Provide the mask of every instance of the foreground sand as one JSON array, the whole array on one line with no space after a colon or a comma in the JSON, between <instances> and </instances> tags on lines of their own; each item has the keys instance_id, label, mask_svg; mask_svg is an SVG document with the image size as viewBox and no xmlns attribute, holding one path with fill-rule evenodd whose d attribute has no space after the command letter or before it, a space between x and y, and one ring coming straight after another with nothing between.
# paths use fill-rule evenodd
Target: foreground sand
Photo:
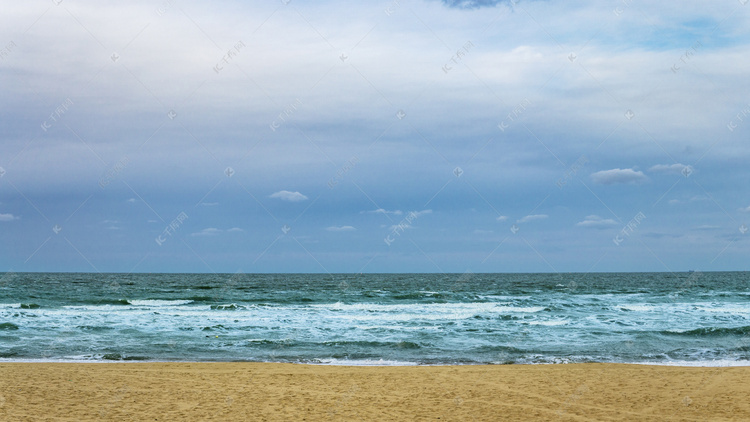
<instances>
[{"instance_id":1,"label":"foreground sand","mask_svg":"<svg viewBox=\"0 0 750 422\"><path fill-rule=\"evenodd\" d=\"M664 367L615 364L527 365L415 367L346 367L251 363L1 363L0 368L0 421L62 420L67 421L91 420L148 421L260 420L308 421L319 420L449 420L553 420L557 421L648 420L750 420L750 367L715 368Z\"/></svg>"}]
</instances>

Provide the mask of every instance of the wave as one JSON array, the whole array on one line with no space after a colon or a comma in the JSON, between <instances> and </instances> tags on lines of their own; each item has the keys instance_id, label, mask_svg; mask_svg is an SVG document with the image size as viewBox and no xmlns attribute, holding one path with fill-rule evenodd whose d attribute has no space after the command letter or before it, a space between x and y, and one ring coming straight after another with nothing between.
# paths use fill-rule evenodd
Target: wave
<instances>
[{"instance_id":1,"label":"wave","mask_svg":"<svg viewBox=\"0 0 750 422\"><path fill-rule=\"evenodd\" d=\"M409 341L393 341L389 342L369 341L328 341L320 343L322 346L347 347L355 346L353 347L374 348L403 349L419 349L423 347L420 344Z\"/></svg>"},{"instance_id":2,"label":"wave","mask_svg":"<svg viewBox=\"0 0 750 422\"><path fill-rule=\"evenodd\" d=\"M737 314L750 313L750 307L745 306L727 305L712 307L697 306L697 310L713 313L726 313Z\"/></svg>"},{"instance_id":3,"label":"wave","mask_svg":"<svg viewBox=\"0 0 750 422\"><path fill-rule=\"evenodd\" d=\"M89 300L85 300L82 302L86 304L101 305L132 305L127 299L91 299Z\"/></svg>"},{"instance_id":4,"label":"wave","mask_svg":"<svg viewBox=\"0 0 750 422\"><path fill-rule=\"evenodd\" d=\"M230 304L212 305L211 304L210 309L215 310L231 310L246 309L245 307L236 305L237 304L232 303Z\"/></svg>"},{"instance_id":5,"label":"wave","mask_svg":"<svg viewBox=\"0 0 750 422\"><path fill-rule=\"evenodd\" d=\"M0 330L18 330L19 328L19 326L15 324L8 322L4 323L0 323Z\"/></svg>"},{"instance_id":6,"label":"wave","mask_svg":"<svg viewBox=\"0 0 750 422\"><path fill-rule=\"evenodd\" d=\"M134 306L162 307L167 306L179 306L188 304L193 303L193 300L188 299L182 300L173 300L151 299L144 300L131 300L130 304Z\"/></svg>"},{"instance_id":7,"label":"wave","mask_svg":"<svg viewBox=\"0 0 750 422\"><path fill-rule=\"evenodd\" d=\"M523 324L530 325L551 326L560 326L567 325L571 322L568 320L554 320L550 321L533 321L523 322Z\"/></svg>"},{"instance_id":8,"label":"wave","mask_svg":"<svg viewBox=\"0 0 750 422\"><path fill-rule=\"evenodd\" d=\"M357 360L347 359L337 359L318 359L307 363L320 365L341 366L416 366L420 364L417 362L377 359L361 359Z\"/></svg>"},{"instance_id":9,"label":"wave","mask_svg":"<svg viewBox=\"0 0 750 422\"><path fill-rule=\"evenodd\" d=\"M80 326L77 326L78 329L86 331L92 331L96 332L114 330L114 327L104 326L97 326L84 325Z\"/></svg>"},{"instance_id":10,"label":"wave","mask_svg":"<svg viewBox=\"0 0 750 422\"><path fill-rule=\"evenodd\" d=\"M107 353L101 356L103 360L113 360L117 361L121 360L126 361L145 361L151 359L146 356L131 356L123 355L119 353Z\"/></svg>"},{"instance_id":11,"label":"wave","mask_svg":"<svg viewBox=\"0 0 750 422\"><path fill-rule=\"evenodd\" d=\"M473 312L472 316L478 312L501 313L534 313L544 311L548 311L551 309L541 306L510 306L503 304L488 302L448 303L433 303L399 304L361 303L344 304L340 302L309 305L313 308L325 309L337 311L392 312L396 311L405 312L415 312L436 311L444 313L454 312L458 311Z\"/></svg>"},{"instance_id":12,"label":"wave","mask_svg":"<svg viewBox=\"0 0 750 422\"><path fill-rule=\"evenodd\" d=\"M217 298L216 297L204 296L191 296L186 298L186 300L190 300L194 302L215 302Z\"/></svg>"},{"instance_id":13,"label":"wave","mask_svg":"<svg viewBox=\"0 0 750 422\"><path fill-rule=\"evenodd\" d=\"M291 339L281 339L277 340L261 339L250 339L245 341L248 345L255 346L270 346L281 349L284 348L292 348L302 346L320 347L321 346L333 348L338 351L343 348L347 351L352 351L352 349L395 349L408 350L419 349L425 346L415 342L402 340L400 341L377 341L355 340L343 340L315 342L302 342Z\"/></svg>"},{"instance_id":14,"label":"wave","mask_svg":"<svg viewBox=\"0 0 750 422\"><path fill-rule=\"evenodd\" d=\"M244 341L251 346L270 346L281 349L279 348L293 347L299 344L291 339L272 340L266 339L249 339Z\"/></svg>"},{"instance_id":15,"label":"wave","mask_svg":"<svg viewBox=\"0 0 750 422\"><path fill-rule=\"evenodd\" d=\"M706 327L684 331L673 331L675 330L660 331L661 334L681 336L698 337L715 337L732 335L741 336L750 334L750 326L743 326L741 327L735 327L731 328L723 327Z\"/></svg>"},{"instance_id":16,"label":"wave","mask_svg":"<svg viewBox=\"0 0 750 422\"><path fill-rule=\"evenodd\" d=\"M217 325L211 326L207 326L202 328L201 331L205 331L222 330L226 330L226 328L224 325L218 324Z\"/></svg>"},{"instance_id":17,"label":"wave","mask_svg":"<svg viewBox=\"0 0 750 422\"><path fill-rule=\"evenodd\" d=\"M655 309L655 306L642 304L630 304L626 305L619 305L619 309L623 311L649 312Z\"/></svg>"},{"instance_id":18,"label":"wave","mask_svg":"<svg viewBox=\"0 0 750 422\"><path fill-rule=\"evenodd\" d=\"M418 292L409 293L395 294L390 297L397 300L425 299L444 299L447 295L442 293L436 292L429 292L422 291Z\"/></svg>"}]
</instances>

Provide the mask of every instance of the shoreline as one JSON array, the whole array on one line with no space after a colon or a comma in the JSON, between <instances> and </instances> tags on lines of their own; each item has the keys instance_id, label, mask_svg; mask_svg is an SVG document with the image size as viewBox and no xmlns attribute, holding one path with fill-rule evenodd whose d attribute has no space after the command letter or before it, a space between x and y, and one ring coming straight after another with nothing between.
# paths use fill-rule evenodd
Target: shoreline
<instances>
[{"instance_id":1,"label":"shoreline","mask_svg":"<svg viewBox=\"0 0 750 422\"><path fill-rule=\"evenodd\" d=\"M0 420L60 419L65 420L366 420L558 420L750 420L749 386L750 367L700 367L599 363L529 365L353 366L236 362L99 362L53 363L1 362L0 370Z\"/></svg>"},{"instance_id":2,"label":"shoreline","mask_svg":"<svg viewBox=\"0 0 750 422\"><path fill-rule=\"evenodd\" d=\"M302 365L329 367L394 367L460 367L485 366L489 367L502 366L541 366L574 365L627 365L667 367L702 368L727 368L750 367L750 361L731 361L727 360L709 361L679 361L657 362L551 362L529 363L426 363L399 361L385 361L381 364L376 361L303 362L258 361L248 360L215 361L207 360L170 360L114 359L110 360L100 359L81 360L69 359L50 360L46 359L0 359L0 365L21 363L28 364L55 364L59 363L72 364L146 364L150 363L161 364L256 364Z\"/></svg>"}]
</instances>

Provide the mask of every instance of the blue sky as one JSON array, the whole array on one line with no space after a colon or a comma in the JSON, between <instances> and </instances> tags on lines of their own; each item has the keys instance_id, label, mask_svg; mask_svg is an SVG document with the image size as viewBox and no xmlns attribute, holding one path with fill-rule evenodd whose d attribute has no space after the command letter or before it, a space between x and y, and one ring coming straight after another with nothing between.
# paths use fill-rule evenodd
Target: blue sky
<instances>
[{"instance_id":1,"label":"blue sky","mask_svg":"<svg viewBox=\"0 0 750 422\"><path fill-rule=\"evenodd\" d=\"M171 272L508 272L746 270L750 248L749 139L750 131L750 6L738 1L648 3L629 1L390 1L361 3L281 1L137 1L113 4L71 0L1 2L0 55L0 271Z\"/></svg>"}]
</instances>

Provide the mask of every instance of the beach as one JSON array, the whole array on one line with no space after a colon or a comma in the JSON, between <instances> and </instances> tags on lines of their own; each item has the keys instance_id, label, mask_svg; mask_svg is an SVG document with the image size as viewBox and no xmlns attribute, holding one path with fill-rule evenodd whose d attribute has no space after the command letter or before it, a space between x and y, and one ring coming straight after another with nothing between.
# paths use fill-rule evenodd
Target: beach
<instances>
[{"instance_id":1,"label":"beach","mask_svg":"<svg viewBox=\"0 0 750 422\"><path fill-rule=\"evenodd\" d=\"M412 366L341 366L274 363L165 363L161 362L79 363L39 363L13 362L0 364L0 420L17 421L57 420L64 421L113 420L164 421L205 420L254 420L265 421L298 420L544 420L567 421L634 420L644 421L685 420L750 420L749 367L693 367L611 364Z\"/></svg>"}]
</instances>

